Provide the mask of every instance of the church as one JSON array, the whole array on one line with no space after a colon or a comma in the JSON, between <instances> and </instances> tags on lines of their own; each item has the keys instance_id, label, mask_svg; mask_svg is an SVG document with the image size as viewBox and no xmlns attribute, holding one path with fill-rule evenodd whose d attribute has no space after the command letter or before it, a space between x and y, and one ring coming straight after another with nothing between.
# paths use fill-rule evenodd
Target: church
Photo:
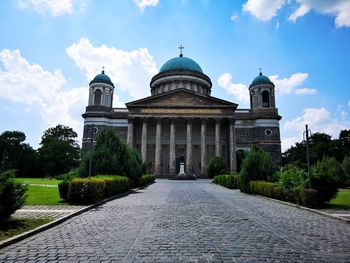
<instances>
[{"instance_id":1,"label":"church","mask_svg":"<svg viewBox=\"0 0 350 263\"><path fill-rule=\"evenodd\" d=\"M104 127L111 127L132 147L139 151L143 161L147 163L154 174L158 177L172 178L179 173L180 161L184 163L185 173L200 178L206 178L206 169L208 161L215 156L220 156L225 162L228 169L232 172L239 170L244 152L254 145L258 145L271 155L276 164L281 164L281 148L279 122L281 118L275 103L275 87L268 77L264 76L261 72L253 80L249 87L250 101L250 109L238 109L238 104L211 96L212 84L211 80L203 71L199 64L190 58L183 56L181 48L180 55L167 61L150 81L150 96L126 103L126 108L112 108L114 84L104 71L96 76L89 84L89 96L88 105L84 114L84 127L82 149L90 149L89 128L93 125L97 128L97 132Z\"/></svg>"}]
</instances>

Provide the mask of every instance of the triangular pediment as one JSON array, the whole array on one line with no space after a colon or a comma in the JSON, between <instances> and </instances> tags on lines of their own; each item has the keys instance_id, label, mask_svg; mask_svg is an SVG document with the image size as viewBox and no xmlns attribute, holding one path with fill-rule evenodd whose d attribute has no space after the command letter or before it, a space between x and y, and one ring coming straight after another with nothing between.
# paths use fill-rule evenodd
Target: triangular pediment
<instances>
[{"instance_id":1,"label":"triangular pediment","mask_svg":"<svg viewBox=\"0 0 350 263\"><path fill-rule=\"evenodd\" d=\"M179 89L167 92L128 103L125 105L128 107L170 107L231 107L236 108L237 104L209 96L205 96L186 89Z\"/></svg>"}]
</instances>

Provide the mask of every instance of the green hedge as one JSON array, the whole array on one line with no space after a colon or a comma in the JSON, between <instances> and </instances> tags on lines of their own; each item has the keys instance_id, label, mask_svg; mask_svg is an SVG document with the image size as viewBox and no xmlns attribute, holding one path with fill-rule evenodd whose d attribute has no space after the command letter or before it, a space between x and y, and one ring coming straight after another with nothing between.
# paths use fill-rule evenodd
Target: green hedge
<instances>
[{"instance_id":1,"label":"green hedge","mask_svg":"<svg viewBox=\"0 0 350 263\"><path fill-rule=\"evenodd\" d=\"M59 184L59 193L61 198L66 200L72 203L78 203L83 204L92 203L104 198L110 197L124 192L128 191L130 187L129 180L128 178L123 176L103 175L93 176L95 177L85 178L75 178L70 181L64 181Z\"/></svg>"},{"instance_id":2,"label":"green hedge","mask_svg":"<svg viewBox=\"0 0 350 263\"><path fill-rule=\"evenodd\" d=\"M139 186L143 186L153 182L155 181L155 176L152 174L147 174L143 175L143 176L139 178Z\"/></svg>"},{"instance_id":3,"label":"green hedge","mask_svg":"<svg viewBox=\"0 0 350 263\"><path fill-rule=\"evenodd\" d=\"M250 181L249 183L250 193L264 196L277 199L282 199L281 189L279 185L278 184L264 181Z\"/></svg>"},{"instance_id":4,"label":"green hedge","mask_svg":"<svg viewBox=\"0 0 350 263\"><path fill-rule=\"evenodd\" d=\"M235 174L221 174L223 175L218 175L214 177L214 183L215 183L230 189L236 189L237 187L237 175Z\"/></svg>"},{"instance_id":5,"label":"green hedge","mask_svg":"<svg viewBox=\"0 0 350 263\"><path fill-rule=\"evenodd\" d=\"M101 179L105 181L105 184L104 197L109 197L128 191L130 187L129 184L129 180L127 177L123 176L102 175L97 175L99 176L94 176L93 178Z\"/></svg>"}]
</instances>

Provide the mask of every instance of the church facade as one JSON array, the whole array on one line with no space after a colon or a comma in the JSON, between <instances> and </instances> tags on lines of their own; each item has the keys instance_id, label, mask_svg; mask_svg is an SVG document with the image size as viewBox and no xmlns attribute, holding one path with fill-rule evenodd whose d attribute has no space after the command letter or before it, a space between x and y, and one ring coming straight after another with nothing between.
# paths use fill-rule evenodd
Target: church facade
<instances>
[{"instance_id":1,"label":"church facade","mask_svg":"<svg viewBox=\"0 0 350 263\"><path fill-rule=\"evenodd\" d=\"M163 65L158 73L151 80L150 85L151 93L149 97L126 103L126 108L113 108L112 104L114 89L114 85L110 78L103 71L90 82L88 107L83 115L84 120L83 149L89 149L89 129L93 124L98 130L104 127L113 127L122 138L132 147L136 148L140 153L143 161L147 162L152 172L158 177L173 177L179 173L179 163L184 161L186 174L194 175L198 177L206 177L206 169L208 161L215 156L222 157L231 173L238 170L240 166L242 153L253 145L258 145L268 152L278 165L281 161L281 148L279 122L281 118L275 104L275 87L269 78L260 73L253 81L249 87L250 101L250 109L239 109L237 104L211 96L212 83L209 77L204 74L200 66L192 59L185 57L181 53L179 57L172 58Z\"/></svg>"}]
</instances>

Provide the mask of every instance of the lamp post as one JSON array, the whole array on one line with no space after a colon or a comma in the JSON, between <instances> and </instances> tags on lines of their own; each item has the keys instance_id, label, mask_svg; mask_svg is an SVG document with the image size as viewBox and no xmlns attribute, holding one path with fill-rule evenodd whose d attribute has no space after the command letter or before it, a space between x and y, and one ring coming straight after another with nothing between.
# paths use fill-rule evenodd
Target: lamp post
<instances>
[{"instance_id":1,"label":"lamp post","mask_svg":"<svg viewBox=\"0 0 350 263\"><path fill-rule=\"evenodd\" d=\"M88 176L91 177L92 173L92 164L93 166L92 162L93 146L94 135L97 131L97 127L93 126L95 125L93 123L88 129L89 134L90 138L90 152L89 167L89 171Z\"/></svg>"},{"instance_id":2,"label":"lamp post","mask_svg":"<svg viewBox=\"0 0 350 263\"><path fill-rule=\"evenodd\" d=\"M305 130L303 134L303 138L306 144L306 149L307 161L308 175L309 185L309 189L311 189L311 185L310 172L310 166L309 149L309 142L310 144L309 136L311 136L311 131L312 130L308 129L308 124L305 125Z\"/></svg>"}]
</instances>

